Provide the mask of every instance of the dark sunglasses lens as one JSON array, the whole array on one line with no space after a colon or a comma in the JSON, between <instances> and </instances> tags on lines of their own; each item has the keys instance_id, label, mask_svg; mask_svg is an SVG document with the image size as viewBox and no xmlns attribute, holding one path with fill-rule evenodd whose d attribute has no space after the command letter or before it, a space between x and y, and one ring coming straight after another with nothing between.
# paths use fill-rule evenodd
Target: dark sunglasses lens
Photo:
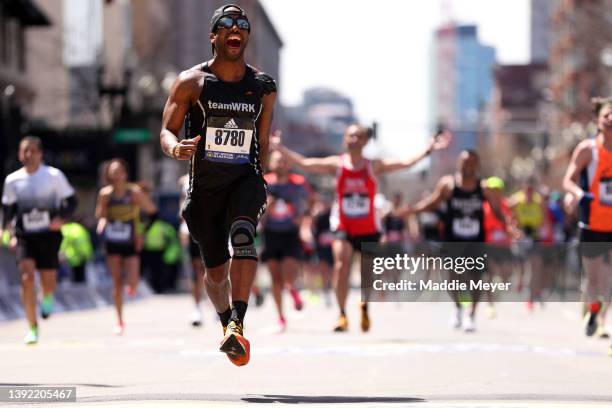
<instances>
[{"instance_id":1,"label":"dark sunglasses lens","mask_svg":"<svg viewBox=\"0 0 612 408\"><path fill-rule=\"evenodd\" d=\"M250 29L250 25L249 23L246 19L240 18L236 20L236 23L239 28L243 30L248 30Z\"/></svg>"},{"instance_id":2,"label":"dark sunglasses lens","mask_svg":"<svg viewBox=\"0 0 612 408\"><path fill-rule=\"evenodd\" d=\"M217 26L226 29L228 29L232 27L234 23L234 20L230 17L223 17L218 21Z\"/></svg>"}]
</instances>

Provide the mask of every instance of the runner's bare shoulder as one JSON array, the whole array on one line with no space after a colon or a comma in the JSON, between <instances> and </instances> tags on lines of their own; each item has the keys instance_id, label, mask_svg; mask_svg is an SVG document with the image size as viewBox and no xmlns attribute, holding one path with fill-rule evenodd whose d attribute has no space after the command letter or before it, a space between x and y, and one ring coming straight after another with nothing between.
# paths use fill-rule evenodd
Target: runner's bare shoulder
<instances>
[{"instance_id":1,"label":"runner's bare shoulder","mask_svg":"<svg viewBox=\"0 0 612 408\"><path fill-rule=\"evenodd\" d=\"M102 187L99 191L99 199L104 201L102 202L107 202L110 198L113 192L113 186L109 184Z\"/></svg>"},{"instance_id":2,"label":"runner's bare shoulder","mask_svg":"<svg viewBox=\"0 0 612 408\"><path fill-rule=\"evenodd\" d=\"M202 65L200 64L181 72L178 77L173 86L172 91L177 97L187 98L193 102L198 98L202 90L206 73L201 69Z\"/></svg>"},{"instance_id":3,"label":"runner's bare shoulder","mask_svg":"<svg viewBox=\"0 0 612 408\"><path fill-rule=\"evenodd\" d=\"M112 185L109 184L104 186L100 189L99 194L102 197L107 197L111 195L113 191L113 189Z\"/></svg>"},{"instance_id":4,"label":"runner's bare shoulder","mask_svg":"<svg viewBox=\"0 0 612 408\"><path fill-rule=\"evenodd\" d=\"M576 147L572 155L572 161L578 171L579 170L585 168L589 164L593 158L592 150L595 145L595 140L591 139L587 139L580 142Z\"/></svg>"},{"instance_id":5,"label":"runner's bare shoulder","mask_svg":"<svg viewBox=\"0 0 612 408\"><path fill-rule=\"evenodd\" d=\"M575 149L575 153L576 157L581 157L590 159L592 155L592 150L595 144L595 140L593 139L587 139L582 141L577 145Z\"/></svg>"},{"instance_id":6,"label":"runner's bare shoulder","mask_svg":"<svg viewBox=\"0 0 612 408\"><path fill-rule=\"evenodd\" d=\"M255 79L261 84L261 88L262 96L277 92L277 85L275 80L269 75L255 67L250 66L253 70L255 74Z\"/></svg>"}]
</instances>

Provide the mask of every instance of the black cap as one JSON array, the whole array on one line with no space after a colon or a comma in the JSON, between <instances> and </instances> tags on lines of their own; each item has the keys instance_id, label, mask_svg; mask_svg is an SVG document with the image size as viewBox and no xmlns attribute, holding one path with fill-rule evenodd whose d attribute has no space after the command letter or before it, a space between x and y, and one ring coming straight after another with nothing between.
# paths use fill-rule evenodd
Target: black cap
<instances>
[{"instance_id":1,"label":"black cap","mask_svg":"<svg viewBox=\"0 0 612 408\"><path fill-rule=\"evenodd\" d=\"M227 15L234 14L238 14L248 20L248 18L244 10L240 7L234 4L228 4L218 8L213 14L212 19L211 17L210 32L214 32L216 25L221 18ZM225 11L230 8L234 8L237 10L229 11Z\"/></svg>"}]
</instances>

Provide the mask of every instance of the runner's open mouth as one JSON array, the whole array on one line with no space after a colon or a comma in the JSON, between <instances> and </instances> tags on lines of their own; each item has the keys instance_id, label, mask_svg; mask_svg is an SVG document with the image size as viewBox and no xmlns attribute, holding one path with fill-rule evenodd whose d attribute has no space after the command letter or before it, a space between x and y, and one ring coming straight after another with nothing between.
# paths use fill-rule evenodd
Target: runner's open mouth
<instances>
[{"instance_id":1,"label":"runner's open mouth","mask_svg":"<svg viewBox=\"0 0 612 408\"><path fill-rule=\"evenodd\" d=\"M232 39L228 39L226 43L228 47L233 48L239 48L241 44L241 39L237 38L230 38Z\"/></svg>"}]
</instances>

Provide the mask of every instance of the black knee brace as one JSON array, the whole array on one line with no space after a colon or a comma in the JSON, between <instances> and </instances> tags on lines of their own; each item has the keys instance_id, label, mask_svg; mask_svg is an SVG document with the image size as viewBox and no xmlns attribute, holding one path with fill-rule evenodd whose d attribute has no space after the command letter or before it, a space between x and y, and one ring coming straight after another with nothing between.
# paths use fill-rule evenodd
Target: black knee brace
<instances>
[{"instance_id":1,"label":"black knee brace","mask_svg":"<svg viewBox=\"0 0 612 408\"><path fill-rule=\"evenodd\" d=\"M256 259L258 258L254 243L255 233L255 226L249 221L245 219L237 219L232 224L230 228L230 239L233 250L233 258L240 259Z\"/></svg>"}]
</instances>

